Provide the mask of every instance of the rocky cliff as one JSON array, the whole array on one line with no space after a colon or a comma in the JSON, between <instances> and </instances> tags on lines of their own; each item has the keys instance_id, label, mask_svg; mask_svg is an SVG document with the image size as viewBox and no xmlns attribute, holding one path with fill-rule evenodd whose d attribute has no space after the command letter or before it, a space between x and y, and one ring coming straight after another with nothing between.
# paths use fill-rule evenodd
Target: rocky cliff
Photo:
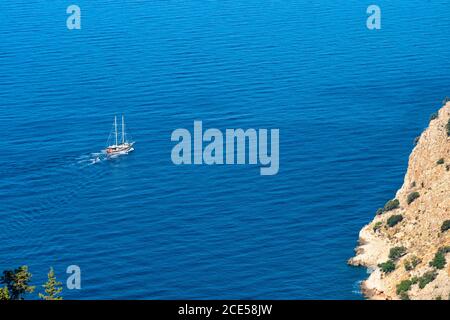
<instances>
[{"instance_id":1,"label":"rocky cliff","mask_svg":"<svg viewBox=\"0 0 450 320\"><path fill-rule=\"evenodd\" d=\"M370 299L450 299L450 135L450 102L447 102L432 118L428 127L417 140L415 148L411 154L403 185L397 192L395 198L378 211L374 219L360 231L359 245L356 249L356 256L349 260L349 264L367 267L371 273L368 279L362 283L362 292Z\"/></svg>"}]
</instances>

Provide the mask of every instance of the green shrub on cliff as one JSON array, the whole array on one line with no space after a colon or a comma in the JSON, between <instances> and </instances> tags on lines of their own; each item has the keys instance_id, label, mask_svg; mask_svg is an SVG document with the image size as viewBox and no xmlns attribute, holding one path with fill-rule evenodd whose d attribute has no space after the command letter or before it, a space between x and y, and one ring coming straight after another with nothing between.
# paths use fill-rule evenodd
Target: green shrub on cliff
<instances>
[{"instance_id":1,"label":"green shrub on cliff","mask_svg":"<svg viewBox=\"0 0 450 320\"><path fill-rule=\"evenodd\" d=\"M443 165L445 163L445 159L443 158L441 158L437 161L437 165Z\"/></svg>"},{"instance_id":2,"label":"green shrub on cliff","mask_svg":"<svg viewBox=\"0 0 450 320\"><path fill-rule=\"evenodd\" d=\"M446 260L445 256L449 251L450 253L450 247L441 247L436 253L433 259L429 264L431 267L435 267L437 269L442 269L444 268L446 264Z\"/></svg>"},{"instance_id":3,"label":"green shrub on cliff","mask_svg":"<svg viewBox=\"0 0 450 320\"><path fill-rule=\"evenodd\" d=\"M441 228L441 232L444 232L450 229L450 220L445 220L442 225Z\"/></svg>"},{"instance_id":4,"label":"green shrub on cliff","mask_svg":"<svg viewBox=\"0 0 450 320\"><path fill-rule=\"evenodd\" d=\"M410 300L410 298L407 292L401 292L399 295L400 299L403 300Z\"/></svg>"},{"instance_id":5,"label":"green shrub on cliff","mask_svg":"<svg viewBox=\"0 0 450 320\"><path fill-rule=\"evenodd\" d=\"M407 250L406 249L405 247L401 246L396 246L398 247L391 248L389 254L389 258L395 261L396 260L405 255Z\"/></svg>"},{"instance_id":6,"label":"green shrub on cliff","mask_svg":"<svg viewBox=\"0 0 450 320\"><path fill-rule=\"evenodd\" d=\"M447 132L447 134L450 138L450 118L446 126Z\"/></svg>"},{"instance_id":7,"label":"green shrub on cliff","mask_svg":"<svg viewBox=\"0 0 450 320\"><path fill-rule=\"evenodd\" d=\"M387 219L387 224L389 227L393 227L397 224L403 220L403 216L401 215L393 215Z\"/></svg>"},{"instance_id":8,"label":"green shrub on cliff","mask_svg":"<svg viewBox=\"0 0 450 320\"><path fill-rule=\"evenodd\" d=\"M437 272L433 270L434 271L429 271L424 274L418 279L419 281L419 288L421 289L425 288L426 285L433 281L434 281L437 276Z\"/></svg>"},{"instance_id":9,"label":"green shrub on cliff","mask_svg":"<svg viewBox=\"0 0 450 320\"><path fill-rule=\"evenodd\" d=\"M437 269L442 269L445 267L446 261L445 257L443 253L438 251L435 255L433 259L429 264L431 267L435 267Z\"/></svg>"},{"instance_id":10,"label":"green shrub on cliff","mask_svg":"<svg viewBox=\"0 0 450 320\"><path fill-rule=\"evenodd\" d=\"M373 227L373 231L375 232L379 230L382 226L382 222L378 221L380 222L376 222Z\"/></svg>"},{"instance_id":11,"label":"green shrub on cliff","mask_svg":"<svg viewBox=\"0 0 450 320\"><path fill-rule=\"evenodd\" d=\"M400 203L399 200L395 199L391 200L389 200L385 205L383 209L384 212L387 212L398 208Z\"/></svg>"},{"instance_id":12,"label":"green shrub on cliff","mask_svg":"<svg viewBox=\"0 0 450 320\"><path fill-rule=\"evenodd\" d=\"M415 256L410 257L410 258L405 260L404 262L404 266L406 271L410 271L416 268L422 261L421 259L414 255Z\"/></svg>"},{"instance_id":13,"label":"green shrub on cliff","mask_svg":"<svg viewBox=\"0 0 450 320\"><path fill-rule=\"evenodd\" d=\"M413 192L408 195L407 200L408 205L415 201L416 199L420 197L420 196L419 192Z\"/></svg>"},{"instance_id":14,"label":"green shrub on cliff","mask_svg":"<svg viewBox=\"0 0 450 320\"><path fill-rule=\"evenodd\" d=\"M403 292L408 292L410 290L413 283L409 280L404 280L397 284L396 289L397 294L399 295Z\"/></svg>"},{"instance_id":15,"label":"green shrub on cliff","mask_svg":"<svg viewBox=\"0 0 450 320\"><path fill-rule=\"evenodd\" d=\"M387 261L379 264L378 267L380 267L381 271L385 273L389 273L395 270L396 267L394 262L393 260L389 260Z\"/></svg>"}]
</instances>

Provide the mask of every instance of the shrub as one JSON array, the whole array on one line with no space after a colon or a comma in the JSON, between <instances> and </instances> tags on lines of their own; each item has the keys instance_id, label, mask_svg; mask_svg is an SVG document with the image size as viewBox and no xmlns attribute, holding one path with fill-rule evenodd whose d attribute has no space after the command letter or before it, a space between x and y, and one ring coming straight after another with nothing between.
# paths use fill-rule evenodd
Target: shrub
<instances>
[{"instance_id":1,"label":"shrub","mask_svg":"<svg viewBox=\"0 0 450 320\"><path fill-rule=\"evenodd\" d=\"M409 296L407 292L401 292L400 295L399 294L401 300L410 300Z\"/></svg>"},{"instance_id":2,"label":"shrub","mask_svg":"<svg viewBox=\"0 0 450 320\"><path fill-rule=\"evenodd\" d=\"M373 227L373 231L375 232L379 230L382 226L382 222L378 221L380 222L376 222Z\"/></svg>"},{"instance_id":3,"label":"shrub","mask_svg":"<svg viewBox=\"0 0 450 320\"><path fill-rule=\"evenodd\" d=\"M380 215L384 213L384 212L382 208L379 208L378 210L377 208L376 215Z\"/></svg>"},{"instance_id":4,"label":"shrub","mask_svg":"<svg viewBox=\"0 0 450 320\"><path fill-rule=\"evenodd\" d=\"M437 272L433 270L434 271L429 271L424 274L418 279L419 287L421 289L425 288L426 285L431 282L434 281L437 276Z\"/></svg>"},{"instance_id":5,"label":"shrub","mask_svg":"<svg viewBox=\"0 0 450 320\"><path fill-rule=\"evenodd\" d=\"M397 224L403 220L403 216L401 215L393 215L387 219L387 224L389 227L393 227Z\"/></svg>"},{"instance_id":6,"label":"shrub","mask_svg":"<svg viewBox=\"0 0 450 320\"><path fill-rule=\"evenodd\" d=\"M407 292L411 289L412 283L410 280L404 280L397 284L396 289L397 294L399 295L403 292Z\"/></svg>"},{"instance_id":7,"label":"shrub","mask_svg":"<svg viewBox=\"0 0 450 320\"><path fill-rule=\"evenodd\" d=\"M434 259L428 264L432 267L434 267L437 269L442 269L444 268L446 264L446 260L445 256L449 251L450 253L450 247L441 247L436 253Z\"/></svg>"},{"instance_id":8,"label":"shrub","mask_svg":"<svg viewBox=\"0 0 450 320\"><path fill-rule=\"evenodd\" d=\"M420 194L417 192L413 192L408 195L407 200L408 205L410 204L418 198L420 197Z\"/></svg>"},{"instance_id":9,"label":"shrub","mask_svg":"<svg viewBox=\"0 0 450 320\"><path fill-rule=\"evenodd\" d=\"M441 228L441 232L444 232L450 229L450 220L445 220L442 225Z\"/></svg>"},{"instance_id":10,"label":"shrub","mask_svg":"<svg viewBox=\"0 0 450 320\"><path fill-rule=\"evenodd\" d=\"M447 134L450 138L450 118L446 126L447 132Z\"/></svg>"},{"instance_id":11,"label":"shrub","mask_svg":"<svg viewBox=\"0 0 450 320\"><path fill-rule=\"evenodd\" d=\"M399 204L399 200L395 199L391 200L389 200L385 205L383 209L384 212L387 212L398 208L400 203Z\"/></svg>"},{"instance_id":12,"label":"shrub","mask_svg":"<svg viewBox=\"0 0 450 320\"><path fill-rule=\"evenodd\" d=\"M433 112L435 113L431 114L430 119L430 121L437 119L439 116L438 112Z\"/></svg>"},{"instance_id":13,"label":"shrub","mask_svg":"<svg viewBox=\"0 0 450 320\"><path fill-rule=\"evenodd\" d=\"M415 276L411 278L411 282L413 285L418 283L419 282L419 278L416 276Z\"/></svg>"},{"instance_id":14,"label":"shrub","mask_svg":"<svg viewBox=\"0 0 450 320\"><path fill-rule=\"evenodd\" d=\"M394 261L390 260L387 261L379 264L378 267L380 267L381 271L385 273L389 273L395 270L395 265Z\"/></svg>"},{"instance_id":15,"label":"shrub","mask_svg":"<svg viewBox=\"0 0 450 320\"><path fill-rule=\"evenodd\" d=\"M393 260L396 260L405 255L407 250L406 249L405 247L401 246L396 246L398 247L391 248L389 254L389 258Z\"/></svg>"},{"instance_id":16,"label":"shrub","mask_svg":"<svg viewBox=\"0 0 450 320\"><path fill-rule=\"evenodd\" d=\"M444 158L441 158L437 161L437 165L443 165L445 162Z\"/></svg>"},{"instance_id":17,"label":"shrub","mask_svg":"<svg viewBox=\"0 0 450 320\"><path fill-rule=\"evenodd\" d=\"M445 267L446 261L445 256L442 252L438 251L435 255L433 260L429 263L429 265L436 268L437 269L442 269Z\"/></svg>"},{"instance_id":18,"label":"shrub","mask_svg":"<svg viewBox=\"0 0 450 320\"><path fill-rule=\"evenodd\" d=\"M410 271L416 268L422 261L417 256L413 256L404 261L404 266L406 271Z\"/></svg>"},{"instance_id":19,"label":"shrub","mask_svg":"<svg viewBox=\"0 0 450 320\"><path fill-rule=\"evenodd\" d=\"M0 301L10 300L10 296L9 291L7 286L4 286L2 289L0 286Z\"/></svg>"},{"instance_id":20,"label":"shrub","mask_svg":"<svg viewBox=\"0 0 450 320\"><path fill-rule=\"evenodd\" d=\"M414 268L411 263L411 261L407 260L405 260L404 263L404 267L406 271L410 271L414 269Z\"/></svg>"}]
</instances>

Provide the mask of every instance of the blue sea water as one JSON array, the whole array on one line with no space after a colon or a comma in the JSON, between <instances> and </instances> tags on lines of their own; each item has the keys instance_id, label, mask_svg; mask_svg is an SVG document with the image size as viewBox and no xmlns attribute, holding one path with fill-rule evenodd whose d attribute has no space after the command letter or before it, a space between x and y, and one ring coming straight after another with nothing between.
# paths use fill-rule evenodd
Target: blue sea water
<instances>
[{"instance_id":1,"label":"blue sea water","mask_svg":"<svg viewBox=\"0 0 450 320\"><path fill-rule=\"evenodd\" d=\"M0 270L29 265L38 291L52 265L59 280L66 281L66 267L75 263L82 269L82 290L64 290L64 297L72 299L202 299L220 298L277 299L362 299L358 285L366 276L366 270L347 266L345 261L352 256L360 228L372 219L374 212L400 188L413 142L446 95L450 95L449 1L376 1L382 11L382 30L366 29L366 10L372 1L344 1L138 1L76 0L82 11L82 30L66 29L67 1L0 1ZM205 128L280 128L280 172L274 176L260 176L258 166L174 166L171 161L171 132L177 128L192 128L194 120L202 120ZM90 165L90 154L104 149L114 114L125 114L129 130L137 142L135 152L125 157Z\"/></svg>"}]
</instances>

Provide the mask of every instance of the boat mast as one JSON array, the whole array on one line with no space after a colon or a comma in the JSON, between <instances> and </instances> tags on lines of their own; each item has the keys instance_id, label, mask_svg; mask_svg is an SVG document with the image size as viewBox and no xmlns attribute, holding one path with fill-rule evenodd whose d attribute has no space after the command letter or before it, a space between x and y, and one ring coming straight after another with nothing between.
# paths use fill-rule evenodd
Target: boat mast
<instances>
[{"instance_id":1,"label":"boat mast","mask_svg":"<svg viewBox=\"0 0 450 320\"><path fill-rule=\"evenodd\" d=\"M124 119L124 115L122 115L122 144L126 143L125 142L125 126Z\"/></svg>"},{"instance_id":2,"label":"boat mast","mask_svg":"<svg viewBox=\"0 0 450 320\"><path fill-rule=\"evenodd\" d=\"M115 116L114 124L115 128L115 144L117 147L118 143L118 138L117 123L117 117Z\"/></svg>"}]
</instances>

